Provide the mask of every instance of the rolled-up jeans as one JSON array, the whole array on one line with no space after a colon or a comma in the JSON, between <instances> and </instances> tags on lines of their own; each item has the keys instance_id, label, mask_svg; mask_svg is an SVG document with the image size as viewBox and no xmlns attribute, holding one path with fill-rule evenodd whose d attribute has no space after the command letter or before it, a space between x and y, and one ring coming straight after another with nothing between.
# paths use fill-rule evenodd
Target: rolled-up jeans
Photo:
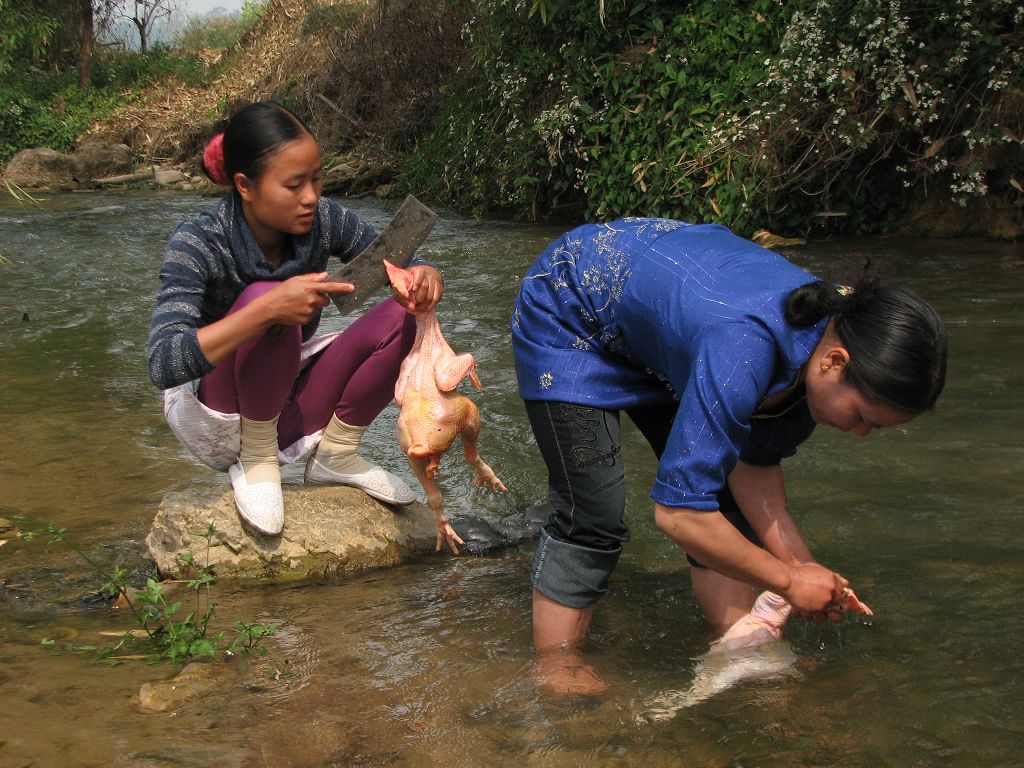
<instances>
[{"instance_id":1,"label":"rolled-up jeans","mask_svg":"<svg viewBox=\"0 0 1024 768\"><path fill-rule=\"evenodd\" d=\"M630 535L625 520L625 486L619 411L588 407L563 402L526 400L525 406L537 443L548 470L548 497L553 509L542 531L531 572L532 586L552 600L569 607L584 608L598 601L607 591L608 580ZM665 447L677 406L669 403L626 410L660 459ZM738 508L727 487L718 492L720 511L748 540L761 547L761 542ZM704 566L687 555L690 564L698 568Z\"/></svg>"}]
</instances>

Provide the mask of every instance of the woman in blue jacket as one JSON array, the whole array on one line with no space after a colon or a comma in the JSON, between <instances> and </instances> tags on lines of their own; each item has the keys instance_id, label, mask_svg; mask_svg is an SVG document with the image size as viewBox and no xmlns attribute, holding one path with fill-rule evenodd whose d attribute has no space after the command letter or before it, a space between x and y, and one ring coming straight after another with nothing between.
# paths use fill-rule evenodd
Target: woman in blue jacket
<instances>
[{"instance_id":1,"label":"woman in blue jacket","mask_svg":"<svg viewBox=\"0 0 1024 768\"><path fill-rule=\"evenodd\" d=\"M593 612L629 536L623 517L625 504L619 418L625 410L660 458L652 493L657 526L685 551L692 565L694 591L709 622L722 630L749 611L759 589L775 590L807 618L824 619L839 601L847 580L815 561L788 512L781 464L819 423L863 436L873 429L898 425L932 408L945 382L946 334L940 317L912 291L882 286L866 273L855 286L832 286L720 226L641 218L580 227L550 245L524 277L511 323L519 389L549 474L549 497L554 510L543 530L532 569L534 643L540 654L574 653L587 634Z\"/></svg>"}]
</instances>

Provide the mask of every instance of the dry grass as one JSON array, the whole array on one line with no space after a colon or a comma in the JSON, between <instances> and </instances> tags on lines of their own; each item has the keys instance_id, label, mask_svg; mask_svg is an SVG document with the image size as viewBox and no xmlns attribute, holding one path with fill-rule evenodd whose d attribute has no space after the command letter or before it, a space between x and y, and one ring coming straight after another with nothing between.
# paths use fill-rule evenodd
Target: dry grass
<instances>
[{"instance_id":1,"label":"dry grass","mask_svg":"<svg viewBox=\"0 0 1024 768\"><path fill-rule=\"evenodd\" d=\"M393 0L365 15L343 36L320 40L332 53L321 78L311 78L297 83L290 93L298 109L310 118L313 128L324 144L335 150L344 150L354 145L370 143L386 154L408 151L429 128L441 105L441 89L453 76L465 59L465 50L459 36L469 13L468 5L444 0L412 0L397 3Z\"/></svg>"},{"instance_id":2,"label":"dry grass","mask_svg":"<svg viewBox=\"0 0 1024 768\"><path fill-rule=\"evenodd\" d=\"M375 166L391 153L407 150L428 127L439 106L439 86L449 78L463 57L459 34L466 11L443 0L380 3L376 0L271 0L261 19L228 55L223 69L212 84L202 89L169 82L152 89L142 100L129 104L90 132L91 137L128 144L145 162L191 165L218 121L222 120L235 104L271 98L285 99L308 121L328 153L358 149L358 155L379 155L371 161ZM346 5L351 23L342 29L303 30L307 14L315 5Z\"/></svg>"}]
</instances>

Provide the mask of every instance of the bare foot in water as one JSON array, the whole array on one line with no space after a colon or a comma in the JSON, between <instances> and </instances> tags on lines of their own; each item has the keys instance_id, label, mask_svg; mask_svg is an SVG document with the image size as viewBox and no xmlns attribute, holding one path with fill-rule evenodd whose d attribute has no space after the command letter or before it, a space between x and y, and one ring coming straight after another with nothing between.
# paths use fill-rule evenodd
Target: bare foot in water
<instances>
[{"instance_id":1,"label":"bare foot in water","mask_svg":"<svg viewBox=\"0 0 1024 768\"><path fill-rule=\"evenodd\" d=\"M606 692L610 686L601 678L593 667L583 661L580 653L573 651L563 651L539 654L534 664L533 675L538 685L550 692L565 695L597 696Z\"/></svg>"}]
</instances>

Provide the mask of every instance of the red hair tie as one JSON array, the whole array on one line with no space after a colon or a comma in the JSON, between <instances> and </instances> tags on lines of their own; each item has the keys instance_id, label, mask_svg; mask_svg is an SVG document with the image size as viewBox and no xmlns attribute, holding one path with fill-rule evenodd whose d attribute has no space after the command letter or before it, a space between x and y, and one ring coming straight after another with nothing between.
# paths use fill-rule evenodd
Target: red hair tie
<instances>
[{"instance_id":1,"label":"red hair tie","mask_svg":"<svg viewBox=\"0 0 1024 768\"><path fill-rule=\"evenodd\" d=\"M215 183L225 186L231 186L231 181L225 169L223 147L224 133L222 132L213 137L206 146L203 153L203 163L207 173Z\"/></svg>"}]
</instances>

